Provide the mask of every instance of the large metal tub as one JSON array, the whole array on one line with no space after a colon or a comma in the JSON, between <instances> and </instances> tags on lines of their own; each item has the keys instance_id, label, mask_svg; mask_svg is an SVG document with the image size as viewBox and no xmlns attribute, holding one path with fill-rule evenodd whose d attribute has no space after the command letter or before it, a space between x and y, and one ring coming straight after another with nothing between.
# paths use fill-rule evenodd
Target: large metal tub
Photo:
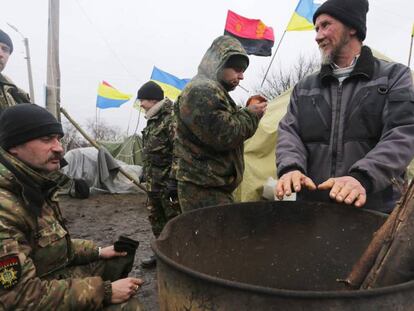
<instances>
[{"instance_id":1,"label":"large metal tub","mask_svg":"<svg viewBox=\"0 0 414 311\"><path fill-rule=\"evenodd\" d=\"M359 209L319 203L289 202L263 202L228 205L201 209L181 215L168 223L161 235L151 246L158 258L157 266L160 309L164 310L242 310L319 311L323 310L390 311L414 310L414 282L371 290L345 291L338 279L345 278L370 241L373 233L383 224L385 217L380 214Z\"/></svg>"}]
</instances>

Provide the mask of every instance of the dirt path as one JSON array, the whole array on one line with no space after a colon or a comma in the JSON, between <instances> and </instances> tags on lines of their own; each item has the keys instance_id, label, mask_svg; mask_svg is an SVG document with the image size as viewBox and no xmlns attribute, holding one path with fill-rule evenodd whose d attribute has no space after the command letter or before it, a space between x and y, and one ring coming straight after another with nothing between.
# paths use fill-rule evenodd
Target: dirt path
<instances>
[{"instance_id":1,"label":"dirt path","mask_svg":"<svg viewBox=\"0 0 414 311\"><path fill-rule=\"evenodd\" d=\"M152 252L150 248L150 242L153 237L147 218L147 212L145 206L146 195L142 194L124 194L120 195L101 194L97 195L91 195L89 199L84 200L74 199L64 195L60 197L62 211L67 222L68 228L73 238L77 238L90 239L96 241L99 246L106 246L111 244L118 239L118 235L126 235L141 242L137 252L135 260L134 268L130 275L137 277L142 278L145 282L138 295L139 298L148 311L159 311L157 295L156 269L148 270L142 270L139 264L141 259L149 256Z\"/></svg>"}]
</instances>

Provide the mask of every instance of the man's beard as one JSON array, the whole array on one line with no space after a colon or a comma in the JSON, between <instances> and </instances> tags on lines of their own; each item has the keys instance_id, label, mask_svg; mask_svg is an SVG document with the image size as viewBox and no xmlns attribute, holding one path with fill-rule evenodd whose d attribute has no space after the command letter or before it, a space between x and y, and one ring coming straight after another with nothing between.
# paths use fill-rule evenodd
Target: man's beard
<instances>
[{"instance_id":1,"label":"man's beard","mask_svg":"<svg viewBox=\"0 0 414 311\"><path fill-rule=\"evenodd\" d=\"M321 64L324 65L330 64L332 63L336 63L340 54L341 54L343 48L347 45L349 41L345 31L343 31L341 35L340 40L337 44L338 45L334 46L332 50L328 52L322 51L324 50L320 48L321 58Z\"/></svg>"}]
</instances>

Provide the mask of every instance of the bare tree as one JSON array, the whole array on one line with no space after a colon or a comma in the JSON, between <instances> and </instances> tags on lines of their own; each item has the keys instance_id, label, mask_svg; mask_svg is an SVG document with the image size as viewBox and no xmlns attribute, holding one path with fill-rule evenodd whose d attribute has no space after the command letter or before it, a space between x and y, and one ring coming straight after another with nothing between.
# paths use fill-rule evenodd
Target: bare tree
<instances>
[{"instance_id":1,"label":"bare tree","mask_svg":"<svg viewBox=\"0 0 414 311\"><path fill-rule=\"evenodd\" d=\"M114 126L110 126L107 122L101 120L97 125L95 120L91 119L88 119L86 123L86 127L88 131L91 135L96 141L116 141L120 140L124 137L123 136L119 127Z\"/></svg>"},{"instance_id":2,"label":"bare tree","mask_svg":"<svg viewBox=\"0 0 414 311\"><path fill-rule=\"evenodd\" d=\"M255 89L256 93L262 94L270 100L276 97L285 91L292 87L300 80L307 75L311 73L316 71L320 66L320 62L319 58L315 56L309 57L305 57L301 54L298 59L295 63L289 70L285 71L281 68L276 72L272 71L266 78L263 87L257 86ZM263 70L262 77L265 73L265 70Z\"/></svg>"},{"instance_id":3,"label":"bare tree","mask_svg":"<svg viewBox=\"0 0 414 311\"><path fill-rule=\"evenodd\" d=\"M63 128L65 134L61 141L64 148L66 152L73 149L89 146L88 142L80 135L78 131L69 121L65 120L62 123Z\"/></svg>"}]
</instances>

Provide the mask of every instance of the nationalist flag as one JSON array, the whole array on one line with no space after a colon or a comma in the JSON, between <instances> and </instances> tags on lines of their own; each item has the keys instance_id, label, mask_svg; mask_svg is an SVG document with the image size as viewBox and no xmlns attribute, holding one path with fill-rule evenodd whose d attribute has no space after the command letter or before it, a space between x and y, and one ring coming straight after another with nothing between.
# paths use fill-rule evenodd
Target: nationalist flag
<instances>
[{"instance_id":1,"label":"nationalist flag","mask_svg":"<svg viewBox=\"0 0 414 311\"><path fill-rule=\"evenodd\" d=\"M161 70L154 66L150 79L160 85L164 92L165 96L172 100L175 100L184 88L186 84L191 80L189 79L180 79L173 75Z\"/></svg>"},{"instance_id":2,"label":"nationalist flag","mask_svg":"<svg viewBox=\"0 0 414 311\"><path fill-rule=\"evenodd\" d=\"M249 19L239 15L229 10L228 11L224 33L223 34L232 36L238 39L246 50L247 54L251 54L259 56L271 56L271 50L274 44L274 35L272 27L268 27L259 19Z\"/></svg>"},{"instance_id":3,"label":"nationalist flag","mask_svg":"<svg viewBox=\"0 0 414 311\"><path fill-rule=\"evenodd\" d=\"M305 31L314 29L313 20L313 16L315 12L320 5L321 4L314 3L314 0L300 0L294 12L286 29L286 31Z\"/></svg>"},{"instance_id":4,"label":"nationalist flag","mask_svg":"<svg viewBox=\"0 0 414 311\"><path fill-rule=\"evenodd\" d=\"M98 90L98 94L97 98L96 107L103 109L110 108L117 108L119 107L126 102L129 101L132 96L133 95L125 94L120 92L108 83L104 81L99 85Z\"/></svg>"}]
</instances>

